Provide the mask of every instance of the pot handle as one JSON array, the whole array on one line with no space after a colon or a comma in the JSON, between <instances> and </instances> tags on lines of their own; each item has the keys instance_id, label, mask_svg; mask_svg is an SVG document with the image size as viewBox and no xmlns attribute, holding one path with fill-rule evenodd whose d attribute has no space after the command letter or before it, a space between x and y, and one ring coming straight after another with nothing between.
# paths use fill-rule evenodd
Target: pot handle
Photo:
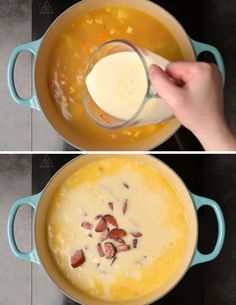
<instances>
[{"instance_id":1,"label":"pot handle","mask_svg":"<svg viewBox=\"0 0 236 305\"><path fill-rule=\"evenodd\" d=\"M219 254L220 253L223 246L225 235L225 223L222 211L219 205L214 201L210 199L203 197L198 196L194 194L191 194L192 196L193 201L197 210L203 206L205 205L211 207L214 211L217 219L218 225L218 234L216 244L212 252L208 254L202 254L197 248L193 258L193 259L191 263L191 266L202 263L210 261L216 258Z\"/></svg>"},{"instance_id":2,"label":"pot handle","mask_svg":"<svg viewBox=\"0 0 236 305\"><path fill-rule=\"evenodd\" d=\"M16 61L19 54L24 51L30 51L35 57L37 54L41 43L41 39L38 40L20 45L14 49L10 56L8 63L7 74L7 81L8 87L10 94L14 101L18 104L38 110L40 110L35 94L34 94L28 99L24 99L20 97L19 96L16 89L14 79L14 70Z\"/></svg>"},{"instance_id":3,"label":"pot handle","mask_svg":"<svg viewBox=\"0 0 236 305\"><path fill-rule=\"evenodd\" d=\"M10 247L14 255L23 260L33 262L39 264L40 264L35 247L31 252L27 253L21 252L18 248L16 244L14 233L14 225L16 214L19 208L23 205L30 205L34 210L36 209L41 196L41 193L35 195L19 199L19 200L15 201L11 208L8 216L7 229L7 236Z\"/></svg>"},{"instance_id":4,"label":"pot handle","mask_svg":"<svg viewBox=\"0 0 236 305\"><path fill-rule=\"evenodd\" d=\"M192 44L197 58L202 52L208 52L212 54L215 58L217 65L222 75L223 84L225 84L225 67L223 59L221 53L215 47L208 44L202 43L191 39Z\"/></svg>"}]
</instances>

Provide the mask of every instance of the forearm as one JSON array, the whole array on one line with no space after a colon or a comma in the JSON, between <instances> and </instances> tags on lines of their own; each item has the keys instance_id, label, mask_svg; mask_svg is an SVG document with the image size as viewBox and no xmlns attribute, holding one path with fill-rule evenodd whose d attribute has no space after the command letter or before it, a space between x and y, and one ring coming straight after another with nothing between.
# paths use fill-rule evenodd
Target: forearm
<instances>
[{"instance_id":1,"label":"forearm","mask_svg":"<svg viewBox=\"0 0 236 305\"><path fill-rule=\"evenodd\" d=\"M211 127L210 124L205 129L200 132L196 132L195 134L203 146L206 151L236 151L236 136L230 129L227 125L225 121L220 124L214 125L213 123Z\"/></svg>"}]
</instances>

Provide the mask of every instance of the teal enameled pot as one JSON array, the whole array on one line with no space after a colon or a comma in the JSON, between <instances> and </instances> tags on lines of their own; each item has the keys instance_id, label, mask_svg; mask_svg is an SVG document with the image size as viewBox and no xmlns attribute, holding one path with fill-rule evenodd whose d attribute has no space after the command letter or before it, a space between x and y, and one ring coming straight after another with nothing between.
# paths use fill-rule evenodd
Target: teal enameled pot
<instances>
[{"instance_id":1,"label":"teal enameled pot","mask_svg":"<svg viewBox=\"0 0 236 305\"><path fill-rule=\"evenodd\" d=\"M42 265L55 284L68 296L81 304L100 305L137 305L150 304L159 299L173 289L186 273L188 269L198 264L211 261L219 255L223 246L225 235L225 224L223 215L220 206L213 200L192 194L187 188L179 176L168 166L158 159L149 155L131 154L124 155L122 154L113 155L101 154L97 155L93 154L91 155L85 155L74 159L61 168L51 179L46 186L43 191L35 195L23 198L16 201L12 206L8 216L7 233L8 242L13 253L19 258L26 261ZM156 291L132 301L112 302L106 302L90 297L77 289L61 274L51 256L47 240L47 226L46 222L48 210L55 194L60 186L65 180L69 176L80 168L93 162L106 159L108 158L130 159L148 164L163 174L177 192L180 199L184 204L186 209L186 216L189 228L188 239L186 250L181 262L173 274L163 286ZM198 219L197 212L203 206L208 206L212 208L215 214L218 225L218 232L215 246L211 253L203 254L197 249L198 239ZM30 205L34 211L34 225L33 227L34 243L32 251L28 253L22 253L17 246L14 234L14 223L16 214L18 210L22 205Z\"/></svg>"},{"instance_id":2,"label":"teal enameled pot","mask_svg":"<svg viewBox=\"0 0 236 305\"><path fill-rule=\"evenodd\" d=\"M99 8L111 6L129 7L143 11L152 16L166 26L175 38L181 50L184 60L189 61L196 61L199 54L206 51L212 53L215 59L224 79L225 75L224 65L222 57L217 49L213 46L195 41L189 37L179 22L167 11L158 5L150 1L144 0L83 0L68 9L55 20L41 39L18 46L12 53L8 65L8 73L7 71L8 86L11 96L16 103L43 112L45 116L54 129L70 144L82 150L120 151L125 150L131 151L138 150L149 150L159 145L165 141L179 129L180 123L176 118L172 118L166 122L165 127L159 131L153 136L139 143L127 144L122 143L108 144L106 139L99 141L96 143L92 140L79 133L70 126L67 121L62 119L62 117L55 106L55 102L49 93L47 79L48 81L48 67L51 51L62 31L77 17L82 14L83 15ZM16 90L14 80L14 68L17 57L21 51L29 51L34 55L33 80L33 89L31 98L25 100L19 96Z\"/></svg>"}]
</instances>

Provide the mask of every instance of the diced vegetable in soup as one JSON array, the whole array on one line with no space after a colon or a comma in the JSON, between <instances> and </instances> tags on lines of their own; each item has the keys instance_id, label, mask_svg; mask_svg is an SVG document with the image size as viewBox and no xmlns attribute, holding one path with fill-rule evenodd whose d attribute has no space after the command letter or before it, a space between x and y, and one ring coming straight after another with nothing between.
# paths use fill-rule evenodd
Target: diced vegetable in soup
<instances>
[{"instance_id":1,"label":"diced vegetable in soup","mask_svg":"<svg viewBox=\"0 0 236 305\"><path fill-rule=\"evenodd\" d=\"M164 174L146 164L126 159L118 159L114 158L92 163L81 168L69 176L60 186L51 203L47 217L48 241L51 254L59 269L69 282L79 290L93 297L104 300L123 301L137 298L159 290L176 274L185 257L189 236L189 225L187 221L185 206L181 201L177 191L168 181Z\"/></svg>"},{"instance_id":2,"label":"diced vegetable in soup","mask_svg":"<svg viewBox=\"0 0 236 305\"><path fill-rule=\"evenodd\" d=\"M107 130L96 125L87 114L82 101L82 88L84 84L84 71L91 55L98 46L107 41L114 39L126 39L166 58L171 61L182 60L183 57L174 37L162 24L152 17L143 12L130 8L109 7L93 11L88 14L80 16L72 22L70 26L66 28L59 38L51 54L48 75L48 86L54 106L57 108L60 114L67 122L70 127L77 132L79 137L98 143L111 146L138 143L152 137L157 133L164 128L166 123L129 128L113 131Z\"/></svg>"}]
</instances>

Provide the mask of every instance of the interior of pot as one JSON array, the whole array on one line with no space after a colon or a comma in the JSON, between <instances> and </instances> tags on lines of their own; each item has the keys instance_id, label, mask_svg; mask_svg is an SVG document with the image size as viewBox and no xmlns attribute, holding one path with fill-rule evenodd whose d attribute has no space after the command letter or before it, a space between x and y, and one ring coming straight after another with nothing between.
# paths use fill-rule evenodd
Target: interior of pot
<instances>
[{"instance_id":1,"label":"interior of pot","mask_svg":"<svg viewBox=\"0 0 236 305\"><path fill-rule=\"evenodd\" d=\"M166 11L157 5L149 1L143 0L101 0L97 1L91 0L84 0L72 7L60 16L51 26L44 37L37 57L35 69L35 87L38 99L42 110L50 123L63 138L76 147L85 150L148 150L162 143L174 133L180 126L180 124L177 119L171 119L166 123L164 128L154 136L145 140L140 143L127 145L117 144L117 146L110 147L103 143L94 143L87 139L80 136L63 120L55 106L48 89L47 78L49 59L51 51L61 32L65 28L77 17L80 15L84 15L92 10L109 6L128 7L140 10L154 17L168 28L175 38L183 54L184 60L191 61L195 60L195 55L190 40L180 24Z\"/></svg>"},{"instance_id":2,"label":"interior of pot","mask_svg":"<svg viewBox=\"0 0 236 305\"><path fill-rule=\"evenodd\" d=\"M134 155L88 155L76 158L62 168L51 180L46 187L41 198L35 217L35 241L38 254L43 266L51 278L63 292L73 299L83 304L103 305L106 304L111 305L115 304L132 305L136 305L147 304L161 297L174 287L176 283L180 280L187 270L192 259L197 239L197 225L196 212L190 196L189 192L181 179L167 166L159 160L153 157L146 155ZM124 158L144 162L154 167L165 176L172 185L177 191L181 201L185 204L186 210L186 215L189 225L189 233L188 242L185 255L183 258L181 263L173 275L166 284L150 294L138 299L132 301L112 302L108 302L101 300L93 299L80 291L70 284L66 278L59 271L51 256L47 241L47 231L46 222L48 209L55 193L66 178L81 167L95 161L107 159L108 158Z\"/></svg>"}]
</instances>

